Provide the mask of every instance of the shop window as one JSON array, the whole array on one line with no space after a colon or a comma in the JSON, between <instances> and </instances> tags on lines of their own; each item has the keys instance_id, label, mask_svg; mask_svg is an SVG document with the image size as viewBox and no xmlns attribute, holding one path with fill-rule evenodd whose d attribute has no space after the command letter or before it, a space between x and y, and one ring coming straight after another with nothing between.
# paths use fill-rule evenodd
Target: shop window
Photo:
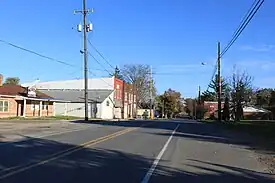
<instances>
[{"instance_id":1,"label":"shop window","mask_svg":"<svg viewBox=\"0 0 275 183\"><path fill-rule=\"evenodd\" d=\"M0 112L8 112L9 110L9 102L7 101L0 101Z\"/></svg>"},{"instance_id":2,"label":"shop window","mask_svg":"<svg viewBox=\"0 0 275 183\"><path fill-rule=\"evenodd\" d=\"M45 101L43 101L42 104L42 110L48 110L48 107L49 103Z\"/></svg>"}]
</instances>

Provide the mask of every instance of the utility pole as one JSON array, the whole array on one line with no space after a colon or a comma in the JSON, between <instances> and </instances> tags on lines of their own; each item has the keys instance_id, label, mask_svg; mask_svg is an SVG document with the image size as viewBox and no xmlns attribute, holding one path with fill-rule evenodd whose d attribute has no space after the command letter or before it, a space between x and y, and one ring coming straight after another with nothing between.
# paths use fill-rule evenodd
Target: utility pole
<instances>
[{"instance_id":1,"label":"utility pole","mask_svg":"<svg viewBox=\"0 0 275 183\"><path fill-rule=\"evenodd\" d=\"M163 104L162 109L162 118L166 117L165 116L164 112L165 110L164 111L165 105L165 101L163 99L163 103L162 106Z\"/></svg>"},{"instance_id":2,"label":"utility pole","mask_svg":"<svg viewBox=\"0 0 275 183\"><path fill-rule=\"evenodd\" d=\"M153 86L152 87L153 83L152 69L152 65L151 64L150 73L150 118L153 119L153 110L152 112L153 106L153 99L151 98L153 98L152 94Z\"/></svg>"},{"instance_id":3,"label":"utility pole","mask_svg":"<svg viewBox=\"0 0 275 183\"><path fill-rule=\"evenodd\" d=\"M196 119L197 114L195 113L197 112L196 109L196 102L197 102L195 98L193 101L193 119Z\"/></svg>"},{"instance_id":4,"label":"utility pole","mask_svg":"<svg viewBox=\"0 0 275 183\"><path fill-rule=\"evenodd\" d=\"M199 85L198 91L199 90L198 99L198 103L200 106L201 102L201 89Z\"/></svg>"},{"instance_id":5,"label":"utility pole","mask_svg":"<svg viewBox=\"0 0 275 183\"><path fill-rule=\"evenodd\" d=\"M82 13L83 15L83 34L84 50L83 55L84 53L84 91L85 109L85 121L88 121L89 116L88 115L88 57L87 40L87 32L92 31L92 24L87 24L87 14L91 12L93 12L93 10L86 9L86 0L83 0L83 9L81 10L75 10L74 13ZM82 27L80 23L78 26L78 31L80 32L82 31Z\"/></svg>"},{"instance_id":6,"label":"utility pole","mask_svg":"<svg viewBox=\"0 0 275 183\"><path fill-rule=\"evenodd\" d=\"M221 122L222 118L222 114L221 109L222 111L221 100L222 91L221 80L221 59L220 46L220 42L218 42L218 62L217 66L218 72L218 121Z\"/></svg>"}]
</instances>

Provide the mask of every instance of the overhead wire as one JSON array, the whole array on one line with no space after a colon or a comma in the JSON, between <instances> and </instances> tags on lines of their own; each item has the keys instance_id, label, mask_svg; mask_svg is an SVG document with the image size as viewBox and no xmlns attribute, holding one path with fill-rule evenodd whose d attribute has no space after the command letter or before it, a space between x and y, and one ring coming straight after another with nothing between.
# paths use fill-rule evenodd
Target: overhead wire
<instances>
[{"instance_id":1,"label":"overhead wire","mask_svg":"<svg viewBox=\"0 0 275 183\"><path fill-rule=\"evenodd\" d=\"M231 39L228 43L227 45L222 51L220 55L220 58L224 56L224 55L230 48L235 42L236 41L247 26L258 11L264 2L264 0L255 0L249 9L240 23L238 27L233 34L232 38ZM217 69L217 63L216 63L210 82L207 88L207 92L209 89L210 85L212 81L215 76Z\"/></svg>"},{"instance_id":2,"label":"overhead wire","mask_svg":"<svg viewBox=\"0 0 275 183\"><path fill-rule=\"evenodd\" d=\"M87 53L101 66L104 70L105 71L111 76L112 75L100 62L89 52Z\"/></svg>"},{"instance_id":3,"label":"overhead wire","mask_svg":"<svg viewBox=\"0 0 275 183\"><path fill-rule=\"evenodd\" d=\"M4 40L0 39L0 43L1 42L16 48L30 53L33 54L34 54L40 57L53 61L66 65L71 67L75 67L75 65L70 64L66 62L53 58L42 54L34 51L32 50L27 49L20 46L18 46L14 44Z\"/></svg>"},{"instance_id":4,"label":"overhead wire","mask_svg":"<svg viewBox=\"0 0 275 183\"><path fill-rule=\"evenodd\" d=\"M25 48L21 46L16 45L10 42L6 41L2 39L0 39L0 43L1 42L8 45L21 50L35 55L40 57L46 59L62 64L67 66L72 67L78 68L82 70L82 68L81 68L76 65L71 64L64 61L59 60L45 55L29 49ZM89 71L88 72L93 75L96 76L96 74L89 69ZM112 86L102 78L98 78L100 79L106 83L110 86Z\"/></svg>"},{"instance_id":5,"label":"overhead wire","mask_svg":"<svg viewBox=\"0 0 275 183\"><path fill-rule=\"evenodd\" d=\"M241 22L241 24L237 30L234 33L232 37L232 38L227 45L223 50L220 57L222 57L229 49L235 42L241 34L243 31L247 26L258 11L264 2L264 0L255 0L252 6L249 10L249 11L246 15Z\"/></svg>"},{"instance_id":6,"label":"overhead wire","mask_svg":"<svg viewBox=\"0 0 275 183\"><path fill-rule=\"evenodd\" d=\"M115 69L115 67L110 64L110 63L103 55L92 43L89 39L87 39L89 44L90 44L90 45L100 56L112 69Z\"/></svg>"}]
</instances>

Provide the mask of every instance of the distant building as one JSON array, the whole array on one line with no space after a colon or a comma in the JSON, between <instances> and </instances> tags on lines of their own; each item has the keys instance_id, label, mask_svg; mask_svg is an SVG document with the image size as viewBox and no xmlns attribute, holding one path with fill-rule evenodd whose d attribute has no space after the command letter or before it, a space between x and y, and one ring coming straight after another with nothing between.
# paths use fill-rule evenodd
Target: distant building
<instances>
[{"instance_id":1,"label":"distant building","mask_svg":"<svg viewBox=\"0 0 275 183\"><path fill-rule=\"evenodd\" d=\"M128 101L128 96L125 95L125 82L114 77L110 77L106 78L89 78L88 83L89 115L90 118L102 118L106 119L113 118L128 118L129 116L133 116L133 110L129 112L128 107L125 111L125 98L126 96ZM71 115L76 116L83 117L84 113L84 79L80 79L76 80L55 81L45 82L40 82L35 85L37 89L55 97L70 101L65 104L61 102L56 105L56 113L58 114ZM23 85L26 86L30 85L32 83L27 83ZM130 95L133 95L133 91L131 91ZM66 97L61 97L64 95Z\"/></svg>"},{"instance_id":2,"label":"distant building","mask_svg":"<svg viewBox=\"0 0 275 183\"><path fill-rule=\"evenodd\" d=\"M267 120L272 118L272 112L265 109L256 107L257 106L244 106L243 109L243 118L246 120ZM213 117L216 118L218 118L218 102L206 101L203 104L204 108L208 109L204 116L205 119ZM222 109L224 105L224 102L222 102Z\"/></svg>"},{"instance_id":3,"label":"distant building","mask_svg":"<svg viewBox=\"0 0 275 183\"><path fill-rule=\"evenodd\" d=\"M0 118L15 117L35 117L54 116L54 104L55 102L59 102L60 101L42 92L34 90L36 89L34 88L29 88L18 85L10 84L1 85L3 80L1 76L0 79Z\"/></svg>"},{"instance_id":4,"label":"distant building","mask_svg":"<svg viewBox=\"0 0 275 183\"><path fill-rule=\"evenodd\" d=\"M52 89L50 90L39 90L46 94L56 98L62 100L62 102L56 102L55 105L55 114L58 115L71 116L84 117L85 112L84 97L84 91L82 90L68 89L62 90L56 89L58 90ZM114 113L113 108L114 110L113 97L113 90L88 90L88 114L89 118L112 119L113 119Z\"/></svg>"},{"instance_id":5,"label":"distant building","mask_svg":"<svg viewBox=\"0 0 275 183\"><path fill-rule=\"evenodd\" d=\"M203 102L203 106L207 111L204 115L204 117L205 119L210 118L218 118L217 109L218 111L218 102L210 101L205 101ZM222 102L222 109L224 105L224 102Z\"/></svg>"}]
</instances>

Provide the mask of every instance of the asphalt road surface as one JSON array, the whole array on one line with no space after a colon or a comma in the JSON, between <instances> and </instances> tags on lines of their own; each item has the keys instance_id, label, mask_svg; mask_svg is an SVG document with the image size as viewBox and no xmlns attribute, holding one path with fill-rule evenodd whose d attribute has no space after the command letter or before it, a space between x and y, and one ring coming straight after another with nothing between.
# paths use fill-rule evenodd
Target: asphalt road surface
<instances>
[{"instance_id":1,"label":"asphalt road surface","mask_svg":"<svg viewBox=\"0 0 275 183\"><path fill-rule=\"evenodd\" d=\"M257 155L251 150L252 146L246 139L238 135L230 133L216 126L187 120L176 120L172 121L143 121L109 122L98 124L92 127L78 131L74 131L41 138L37 138L31 137L27 140L0 145L0 183L15 183L19 182L30 183L47 183L51 182L66 183L98 182L103 183L115 182L124 183L160 183L164 182L175 183L201 183L205 182L216 183L233 183L275 182L274 177L266 171L266 167L257 161Z\"/></svg>"}]
</instances>

